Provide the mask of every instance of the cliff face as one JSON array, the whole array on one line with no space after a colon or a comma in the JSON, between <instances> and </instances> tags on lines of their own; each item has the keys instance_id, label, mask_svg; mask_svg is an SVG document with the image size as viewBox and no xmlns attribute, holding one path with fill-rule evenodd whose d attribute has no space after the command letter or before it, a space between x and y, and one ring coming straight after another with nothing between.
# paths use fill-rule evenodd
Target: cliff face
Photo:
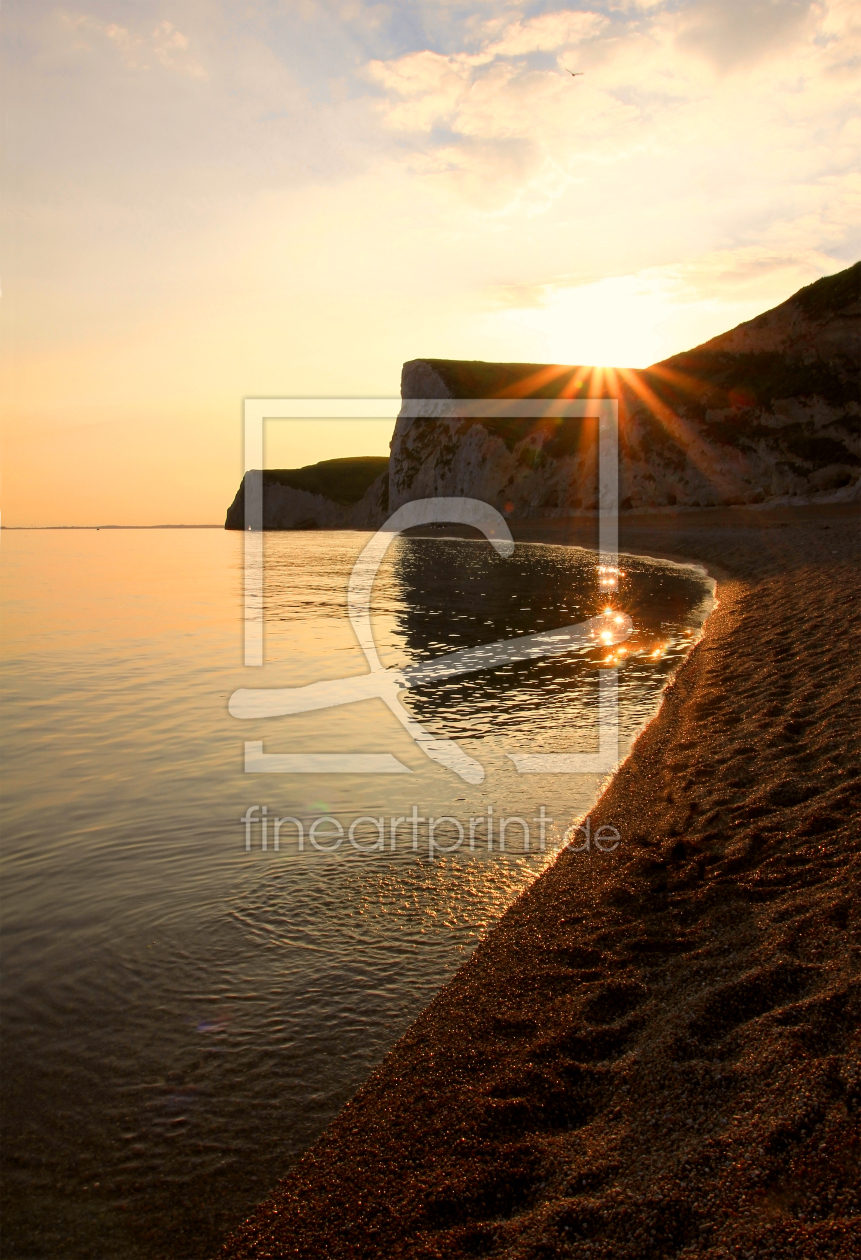
<instances>
[{"instance_id":1,"label":"cliff face","mask_svg":"<svg viewBox=\"0 0 861 1260\"><path fill-rule=\"evenodd\" d=\"M713 506L793 499L850 498L861 488L861 420L858 397L861 362L861 263L806 287L781 305L696 348L641 371L533 364L503 364L427 359L406 363L402 375L403 399L618 397L620 420L620 501L622 510L672 506ZM518 517L560 516L597 507L597 446L595 421L574 419L475 419L455 416L443 419L412 419L400 414L394 432L391 458L336 459L299 469L264 471L264 529L343 528L375 529L404 502L431 496L474 497ZM244 529L244 480L227 515L226 528Z\"/></svg>"},{"instance_id":2,"label":"cliff face","mask_svg":"<svg viewBox=\"0 0 861 1260\"><path fill-rule=\"evenodd\" d=\"M780 306L690 351L641 371L418 359L403 366L403 398L549 397L617 397L620 404L620 498L623 508L702 506L763 502L788 497L849 497L858 491L861 466L861 424L859 420L859 370L861 366L861 264L806 287ZM389 485L391 510L412 499L433 495L472 496L520 517L556 516L596 506L596 425L588 420L539 420L411 419L400 415L394 433Z\"/></svg>"},{"instance_id":3,"label":"cliff face","mask_svg":"<svg viewBox=\"0 0 861 1260\"><path fill-rule=\"evenodd\" d=\"M358 457L330 460L297 469L265 470L263 474L263 528L267 530L336 529L343 528L376 529L388 516L388 459L384 457ZM228 510L225 525L226 529L245 529L245 477L233 501Z\"/></svg>"}]
</instances>

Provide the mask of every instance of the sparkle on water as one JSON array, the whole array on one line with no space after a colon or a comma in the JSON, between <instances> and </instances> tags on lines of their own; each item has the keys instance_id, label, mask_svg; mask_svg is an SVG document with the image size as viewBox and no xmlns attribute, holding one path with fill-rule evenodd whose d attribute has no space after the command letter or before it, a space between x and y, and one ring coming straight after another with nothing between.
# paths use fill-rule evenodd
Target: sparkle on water
<instances>
[{"instance_id":1,"label":"sparkle on water","mask_svg":"<svg viewBox=\"0 0 861 1260\"><path fill-rule=\"evenodd\" d=\"M475 787L425 757L379 700L262 721L238 722L227 715L227 699L238 687L295 686L367 669L346 617L346 581L366 534L297 533L266 536L266 667L241 668L242 535L211 531L99 531L3 534L5 857L3 1073L5 1245L7 1259L210 1257L224 1237L305 1149L506 907L548 862L572 819L590 809L600 784L595 776L519 775L507 753L593 750L600 668L619 668L622 751L654 712L667 677L692 644L709 608L711 585L693 569L626 557L613 603L635 621L623 655L597 643L565 656L520 662L410 689L402 703L433 735L454 738L487 772ZM606 607L592 555L579 550L521 543L507 560L479 540L399 539L382 566L372 600L373 621L383 665L401 667L456 649L575 624ZM471 817L550 815L546 852L521 853L520 829L512 828L505 855L482 844L434 861L401 830L395 852L361 854L346 839L334 853L298 852L292 827L282 830L280 852L262 852L256 825L247 851L241 818L251 804L307 822L327 814L347 828L358 817ZM413 772L396 776L244 775L242 742L262 739L266 751L391 752Z\"/></svg>"}]
</instances>

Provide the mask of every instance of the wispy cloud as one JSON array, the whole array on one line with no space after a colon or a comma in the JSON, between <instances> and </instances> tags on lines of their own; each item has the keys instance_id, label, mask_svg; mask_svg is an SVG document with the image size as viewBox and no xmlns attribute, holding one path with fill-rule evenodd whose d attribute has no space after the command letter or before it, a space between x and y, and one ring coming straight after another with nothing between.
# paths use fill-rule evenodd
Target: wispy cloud
<instances>
[{"instance_id":1,"label":"wispy cloud","mask_svg":"<svg viewBox=\"0 0 861 1260\"><path fill-rule=\"evenodd\" d=\"M73 47L79 50L89 50L100 41L104 41L115 50L123 63L130 70L148 71L156 64L194 79L207 79L207 71L191 53L189 39L169 21L161 20L150 30L134 30L112 21L105 21L91 14L77 13L59 13L60 22L71 34Z\"/></svg>"}]
</instances>

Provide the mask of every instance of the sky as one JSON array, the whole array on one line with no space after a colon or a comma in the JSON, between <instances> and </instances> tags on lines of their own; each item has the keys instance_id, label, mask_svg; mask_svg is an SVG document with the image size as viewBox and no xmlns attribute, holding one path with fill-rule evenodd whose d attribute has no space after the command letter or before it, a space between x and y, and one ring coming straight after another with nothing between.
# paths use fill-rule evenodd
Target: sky
<instances>
[{"instance_id":1,"label":"sky","mask_svg":"<svg viewBox=\"0 0 861 1260\"><path fill-rule=\"evenodd\" d=\"M853 0L649 0L580 4L334 0L71 0L6 0L2 21L4 165L2 203L2 508L4 525L221 523L242 472L241 403L246 396L389 396L398 394L402 362L427 357L644 366L706 340L859 258L861 12ZM269 422L266 465L295 466L341 455L387 453L391 420L360 422Z\"/></svg>"}]
</instances>

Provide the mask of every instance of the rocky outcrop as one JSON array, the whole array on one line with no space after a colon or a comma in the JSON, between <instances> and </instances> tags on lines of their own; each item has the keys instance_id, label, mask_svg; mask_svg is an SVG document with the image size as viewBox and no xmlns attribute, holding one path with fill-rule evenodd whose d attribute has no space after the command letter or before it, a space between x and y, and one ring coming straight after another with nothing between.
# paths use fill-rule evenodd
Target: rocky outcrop
<instances>
[{"instance_id":1,"label":"rocky outcrop","mask_svg":"<svg viewBox=\"0 0 861 1260\"><path fill-rule=\"evenodd\" d=\"M405 364L402 379L403 398L555 398L618 397L620 405L620 498L623 509L677 506L710 506L794 499L845 498L857 493L861 468L861 435L859 421L859 343L861 263L806 287L782 305L698 347L641 371L529 364L496 364L427 359ZM437 495L472 496L519 517L558 516L596 507L596 428L595 421L536 419L410 418L400 415L394 432L389 486L391 510L415 498Z\"/></svg>"},{"instance_id":2,"label":"rocky outcrop","mask_svg":"<svg viewBox=\"0 0 861 1260\"><path fill-rule=\"evenodd\" d=\"M388 459L384 457L358 457L329 460L297 469L264 470L263 475L263 528L267 530L339 529L345 528L376 529L388 516ZM246 474L227 513L225 529L244 529Z\"/></svg>"}]
</instances>

